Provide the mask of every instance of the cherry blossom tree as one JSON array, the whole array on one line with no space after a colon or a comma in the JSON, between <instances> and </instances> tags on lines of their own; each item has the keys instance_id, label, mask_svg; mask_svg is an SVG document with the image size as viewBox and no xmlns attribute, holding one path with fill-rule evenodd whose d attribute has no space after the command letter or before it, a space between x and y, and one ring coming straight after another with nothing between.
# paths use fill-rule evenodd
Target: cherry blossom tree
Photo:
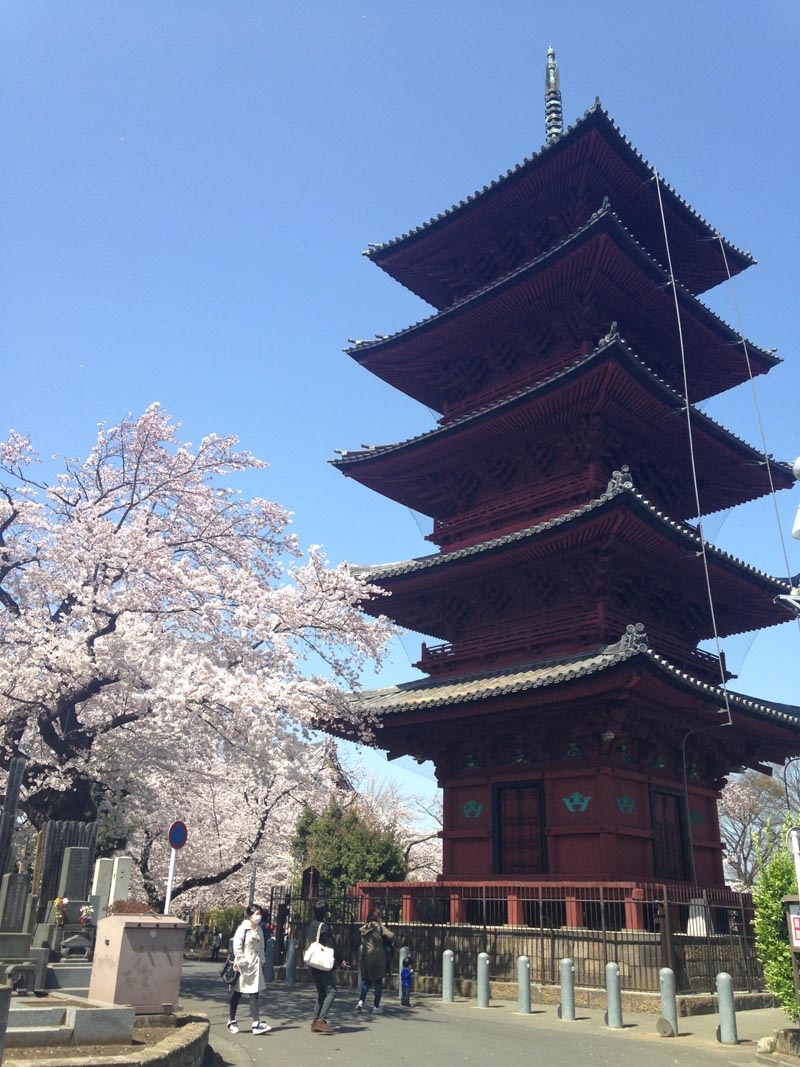
<instances>
[{"instance_id":1,"label":"cherry blossom tree","mask_svg":"<svg viewBox=\"0 0 800 1067\"><path fill-rule=\"evenodd\" d=\"M0 766L19 754L28 757L21 808L35 827L50 819L103 820L106 833L135 845L146 890L156 896L153 863L169 818L182 811L191 833L194 819L207 856L188 874L185 892L234 876L261 845L271 820L279 824L298 793L311 787L303 755L309 730L332 716L362 735L371 727L355 697L364 667L379 662L393 628L385 619L369 619L358 610L359 603L378 592L340 566L330 566L317 546L302 556L283 507L263 499L246 499L224 480L243 471L253 477L267 465L242 450L234 437L207 436L196 446L178 441L178 427L158 405L100 432L86 460L65 459L53 481L35 477L38 460L29 437L13 432L0 447Z\"/></svg>"},{"instance_id":2,"label":"cherry blossom tree","mask_svg":"<svg viewBox=\"0 0 800 1067\"><path fill-rule=\"evenodd\" d=\"M160 905L164 894L169 851L165 830L178 812L189 828L188 844L178 853L173 897L182 911L246 902L252 885L256 898L264 899L270 886L288 883L293 861L290 846L296 823L308 802L321 806L336 788L337 769L329 758L332 741L307 744L291 733L280 739L283 760L275 760L260 773L253 767L243 779L223 756L208 760L203 750L193 750L191 739L174 762L174 773L153 772L146 764L135 767L138 787L128 795L128 802L116 808L126 813L126 853L135 859L137 867L135 894ZM183 786L188 772L198 787L188 797Z\"/></svg>"},{"instance_id":3,"label":"cherry blossom tree","mask_svg":"<svg viewBox=\"0 0 800 1067\"><path fill-rule=\"evenodd\" d=\"M781 826L786 814L784 783L780 777L774 777L752 770L748 770L739 775L734 775L724 789L719 804L720 831L726 847L725 864L728 881L743 891L751 888L758 872L759 853L765 862L776 849L781 847Z\"/></svg>"},{"instance_id":4,"label":"cherry blossom tree","mask_svg":"<svg viewBox=\"0 0 800 1067\"><path fill-rule=\"evenodd\" d=\"M442 873L442 844L440 836L443 821L441 794L433 798L410 796L401 789L394 779L388 778L380 781L374 778L368 780L365 795L365 802L378 821L384 825L392 828L401 845L407 866L407 879L414 881L432 881Z\"/></svg>"}]
</instances>

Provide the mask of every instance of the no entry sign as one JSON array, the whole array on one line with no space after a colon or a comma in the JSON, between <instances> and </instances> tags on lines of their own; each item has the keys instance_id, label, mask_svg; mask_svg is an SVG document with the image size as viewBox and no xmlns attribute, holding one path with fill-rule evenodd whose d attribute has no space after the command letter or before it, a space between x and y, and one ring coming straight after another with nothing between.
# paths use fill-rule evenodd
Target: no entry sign
<instances>
[{"instance_id":1,"label":"no entry sign","mask_svg":"<svg viewBox=\"0 0 800 1067\"><path fill-rule=\"evenodd\" d=\"M186 844L188 833L186 825L181 821L176 821L171 824L168 833L168 838L170 846L174 849L180 849Z\"/></svg>"}]
</instances>

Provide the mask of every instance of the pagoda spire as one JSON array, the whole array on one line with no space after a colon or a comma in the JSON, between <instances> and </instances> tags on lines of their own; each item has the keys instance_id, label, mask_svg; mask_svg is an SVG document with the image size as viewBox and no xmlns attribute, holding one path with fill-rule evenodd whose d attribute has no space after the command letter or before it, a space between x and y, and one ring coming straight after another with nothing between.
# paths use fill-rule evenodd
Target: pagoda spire
<instances>
[{"instance_id":1,"label":"pagoda spire","mask_svg":"<svg viewBox=\"0 0 800 1067\"><path fill-rule=\"evenodd\" d=\"M546 140L548 144L557 140L563 133L563 120L559 73L554 48L549 45L547 53L545 91Z\"/></svg>"}]
</instances>

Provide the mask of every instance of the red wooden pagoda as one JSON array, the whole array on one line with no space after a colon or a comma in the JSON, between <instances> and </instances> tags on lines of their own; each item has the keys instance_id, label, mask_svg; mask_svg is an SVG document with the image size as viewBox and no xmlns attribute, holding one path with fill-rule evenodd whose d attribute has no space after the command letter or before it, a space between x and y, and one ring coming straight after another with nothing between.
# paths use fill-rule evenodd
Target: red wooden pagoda
<instances>
[{"instance_id":1,"label":"red wooden pagoda","mask_svg":"<svg viewBox=\"0 0 800 1067\"><path fill-rule=\"evenodd\" d=\"M717 798L728 773L800 752L800 709L758 701L729 690L724 658L697 649L701 641L782 623L789 616L774 600L791 587L703 541L694 485L705 515L794 484L790 466L765 457L693 406L778 364L775 355L742 338L698 300L698 295L751 264L752 259L722 238L656 175L597 103L572 127L562 132L558 97L549 91L547 146L499 179L410 233L366 252L374 263L437 309L417 325L346 350L367 370L440 413L437 428L405 442L344 453L332 463L345 475L433 519L434 554L394 564L354 568L391 593L391 600L365 606L437 641L423 646L419 666L428 677L364 695L379 719L378 742L389 754L433 761L444 795L444 878L448 880L669 880L724 885Z\"/></svg>"}]
</instances>

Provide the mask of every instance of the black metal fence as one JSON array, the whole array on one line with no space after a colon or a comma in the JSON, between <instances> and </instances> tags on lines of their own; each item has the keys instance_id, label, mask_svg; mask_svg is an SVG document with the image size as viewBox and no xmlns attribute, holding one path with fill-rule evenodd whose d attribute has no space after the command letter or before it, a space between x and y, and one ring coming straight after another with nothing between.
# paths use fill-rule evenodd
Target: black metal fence
<instances>
[{"instance_id":1,"label":"black metal fence","mask_svg":"<svg viewBox=\"0 0 800 1067\"><path fill-rule=\"evenodd\" d=\"M532 982L558 985L560 960L568 956L574 962L577 985L604 988L606 963L618 963L624 989L658 992L660 967L672 967L679 993L713 992L717 973L729 972L738 991L762 991L763 974L754 949L750 895L682 885L623 886L539 884L515 887L478 885L410 884L404 886L372 884L349 893L326 893L331 922L345 958L356 963L365 908L372 902L381 904L385 923L396 932L395 946L411 948L417 976L439 977L444 949L453 950L456 978L474 979L478 953L489 953L494 981L516 981L516 959L523 954L530 958ZM313 933L312 904L295 889L274 887L268 897L280 960L289 936L305 946ZM456 892L460 921L451 923ZM510 897L513 901L513 925L509 923Z\"/></svg>"}]
</instances>

